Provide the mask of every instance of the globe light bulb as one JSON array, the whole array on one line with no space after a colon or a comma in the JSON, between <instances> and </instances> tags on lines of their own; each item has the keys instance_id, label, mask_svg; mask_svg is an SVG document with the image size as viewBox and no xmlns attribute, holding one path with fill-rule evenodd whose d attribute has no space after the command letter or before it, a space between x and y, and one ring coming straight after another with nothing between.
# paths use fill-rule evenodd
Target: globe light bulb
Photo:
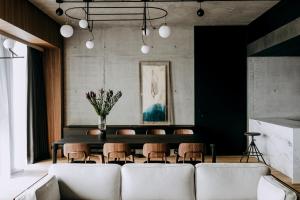
<instances>
[{"instance_id":1,"label":"globe light bulb","mask_svg":"<svg viewBox=\"0 0 300 200\"><path fill-rule=\"evenodd\" d=\"M149 36L151 32L149 28L145 28L147 29L142 29L142 32L143 36Z\"/></svg>"},{"instance_id":2,"label":"globe light bulb","mask_svg":"<svg viewBox=\"0 0 300 200\"><path fill-rule=\"evenodd\" d=\"M83 19L79 21L79 24L80 28L85 29L88 27L88 23L87 20Z\"/></svg>"},{"instance_id":3,"label":"globe light bulb","mask_svg":"<svg viewBox=\"0 0 300 200\"><path fill-rule=\"evenodd\" d=\"M73 27L69 25L63 25L62 27L61 25L60 32L63 37L68 38L72 36L74 32Z\"/></svg>"},{"instance_id":4,"label":"globe light bulb","mask_svg":"<svg viewBox=\"0 0 300 200\"><path fill-rule=\"evenodd\" d=\"M171 31L170 27L165 24L166 25L162 25L159 29L159 35L163 38L167 38L171 35Z\"/></svg>"},{"instance_id":5,"label":"globe light bulb","mask_svg":"<svg viewBox=\"0 0 300 200\"><path fill-rule=\"evenodd\" d=\"M86 41L86 47L89 49L93 49L94 47L94 41L93 40L90 40Z\"/></svg>"},{"instance_id":6,"label":"globe light bulb","mask_svg":"<svg viewBox=\"0 0 300 200\"><path fill-rule=\"evenodd\" d=\"M15 48L14 47L15 43L15 41L9 38L7 39L5 39L3 43L4 48L9 49Z\"/></svg>"},{"instance_id":7,"label":"globe light bulb","mask_svg":"<svg viewBox=\"0 0 300 200\"><path fill-rule=\"evenodd\" d=\"M141 52L144 54L148 54L149 53L151 48L150 47L149 45L142 45L141 48Z\"/></svg>"}]
</instances>

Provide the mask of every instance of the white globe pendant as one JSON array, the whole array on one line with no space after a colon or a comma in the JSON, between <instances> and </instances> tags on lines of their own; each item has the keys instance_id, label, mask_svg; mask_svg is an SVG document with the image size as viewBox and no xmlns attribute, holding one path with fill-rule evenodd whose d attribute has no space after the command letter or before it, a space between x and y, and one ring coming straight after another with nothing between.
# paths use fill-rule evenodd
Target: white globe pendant
<instances>
[{"instance_id":1,"label":"white globe pendant","mask_svg":"<svg viewBox=\"0 0 300 200\"><path fill-rule=\"evenodd\" d=\"M142 31L143 36L149 36L151 32L149 28L146 28L146 31L144 28Z\"/></svg>"},{"instance_id":2,"label":"white globe pendant","mask_svg":"<svg viewBox=\"0 0 300 200\"><path fill-rule=\"evenodd\" d=\"M148 54L150 51L151 47L148 45L142 45L141 48L141 52L144 54Z\"/></svg>"},{"instance_id":3,"label":"white globe pendant","mask_svg":"<svg viewBox=\"0 0 300 200\"><path fill-rule=\"evenodd\" d=\"M80 28L85 29L88 27L88 23L87 20L83 19L79 21L79 24Z\"/></svg>"},{"instance_id":4,"label":"white globe pendant","mask_svg":"<svg viewBox=\"0 0 300 200\"><path fill-rule=\"evenodd\" d=\"M4 48L8 49L12 49L14 47L15 43L15 41L9 38L7 39L5 39L3 43Z\"/></svg>"},{"instance_id":5,"label":"white globe pendant","mask_svg":"<svg viewBox=\"0 0 300 200\"><path fill-rule=\"evenodd\" d=\"M93 49L94 47L94 41L93 40L90 40L86 41L86 47L89 49Z\"/></svg>"},{"instance_id":6,"label":"white globe pendant","mask_svg":"<svg viewBox=\"0 0 300 200\"><path fill-rule=\"evenodd\" d=\"M170 27L166 25L162 25L159 29L159 35L163 38L167 38L171 35L171 31Z\"/></svg>"},{"instance_id":7,"label":"white globe pendant","mask_svg":"<svg viewBox=\"0 0 300 200\"><path fill-rule=\"evenodd\" d=\"M72 26L68 25L64 25L60 28L60 32L63 37L68 38L72 36L74 31Z\"/></svg>"}]
</instances>

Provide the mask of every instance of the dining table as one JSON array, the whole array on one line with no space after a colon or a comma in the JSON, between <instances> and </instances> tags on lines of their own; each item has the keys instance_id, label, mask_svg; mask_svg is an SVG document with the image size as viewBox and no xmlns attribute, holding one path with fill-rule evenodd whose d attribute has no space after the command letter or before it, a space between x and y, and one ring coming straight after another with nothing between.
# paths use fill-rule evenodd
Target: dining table
<instances>
[{"instance_id":1,"label":"dining table","mask_svg":"<svg viewBox=\"0 0 300 200\"><path fill-rule=\"evenodd\" d=\"M94 135L71 135L63 138L52 143L52 162L55 163L57 162L57 152L60 147L67 143L85 143L94 147L96 146L102 149L105 143L127 143L131 149L142 149L145 143L164 143L168 144L168 147L172 149L176 149L180 143L203 143L208 146L203 140L199 134L187 135L176 135L172 134L160 135L147 135L143 134L137 135L118 135L108 134L105 139L101 139L100 135L92 136ZM212 162L216 162L215 144L209 144L211 149Z\"/></svg>"}]
</instances>

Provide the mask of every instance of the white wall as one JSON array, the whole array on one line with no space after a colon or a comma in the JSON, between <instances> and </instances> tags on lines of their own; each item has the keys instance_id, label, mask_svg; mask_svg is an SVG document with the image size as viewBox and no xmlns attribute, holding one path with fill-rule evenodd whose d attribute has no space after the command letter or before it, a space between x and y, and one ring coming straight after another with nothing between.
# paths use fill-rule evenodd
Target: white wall
<instances>
[{"instance_id":1,"label":"white wall","mask_svg":"<svg viewBox=\"0 0 300 200\"><path fill-rule=\"evenodd\" d=\"M248 112L249 118L262 118L277 117L281 118L288 117L300 117L300 57L248 57Z\"/></svg>"},{"instance_id":2,"label":"white wall","mask_svg":"<svg viewBox=\"0 0 300 200\"><path fill-rule=\"evenodd\" d=\"M140 52L141 40L141 32L138 27L107 27L94 29L95 41L95 46L93 50L87 50L85 46L85 42L89 37L88 31L76 30L73 37L65 40L65 107L66 125L92 125L97 123L97 118L93 109L86 99L85 93L90 90L96 90L102 87L115 90L120 90L124 93L122 97L113 109L107 119L109 125L138 125L142 123L140 96L139 61L171 61L171 76L173 88L174 110L174 124L183 125L194 125L194 31L193 27L172 27L172 35L167 39L163 39L159 37L157 32L145 40L154 46L149 55L144 55Z\"/></svg>"}]
</instances>

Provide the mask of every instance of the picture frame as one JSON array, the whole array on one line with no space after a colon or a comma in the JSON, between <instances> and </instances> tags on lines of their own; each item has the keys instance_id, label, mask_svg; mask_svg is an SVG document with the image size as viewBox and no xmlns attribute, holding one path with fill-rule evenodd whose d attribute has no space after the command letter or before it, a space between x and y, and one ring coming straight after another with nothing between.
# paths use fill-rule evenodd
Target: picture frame
<instances>
[{"instance_id":1,"label":"picture frame","mask_svg":"<svg viewBox=\"0 0 300 200\"><path fill-rule=\"evenodd\" d=\"M168 125L171 123L171 119L170 100L170 61L140 61L140 81L141 103L141 112L142 124L153 125Z\"/></svg>"}]
</instances>

